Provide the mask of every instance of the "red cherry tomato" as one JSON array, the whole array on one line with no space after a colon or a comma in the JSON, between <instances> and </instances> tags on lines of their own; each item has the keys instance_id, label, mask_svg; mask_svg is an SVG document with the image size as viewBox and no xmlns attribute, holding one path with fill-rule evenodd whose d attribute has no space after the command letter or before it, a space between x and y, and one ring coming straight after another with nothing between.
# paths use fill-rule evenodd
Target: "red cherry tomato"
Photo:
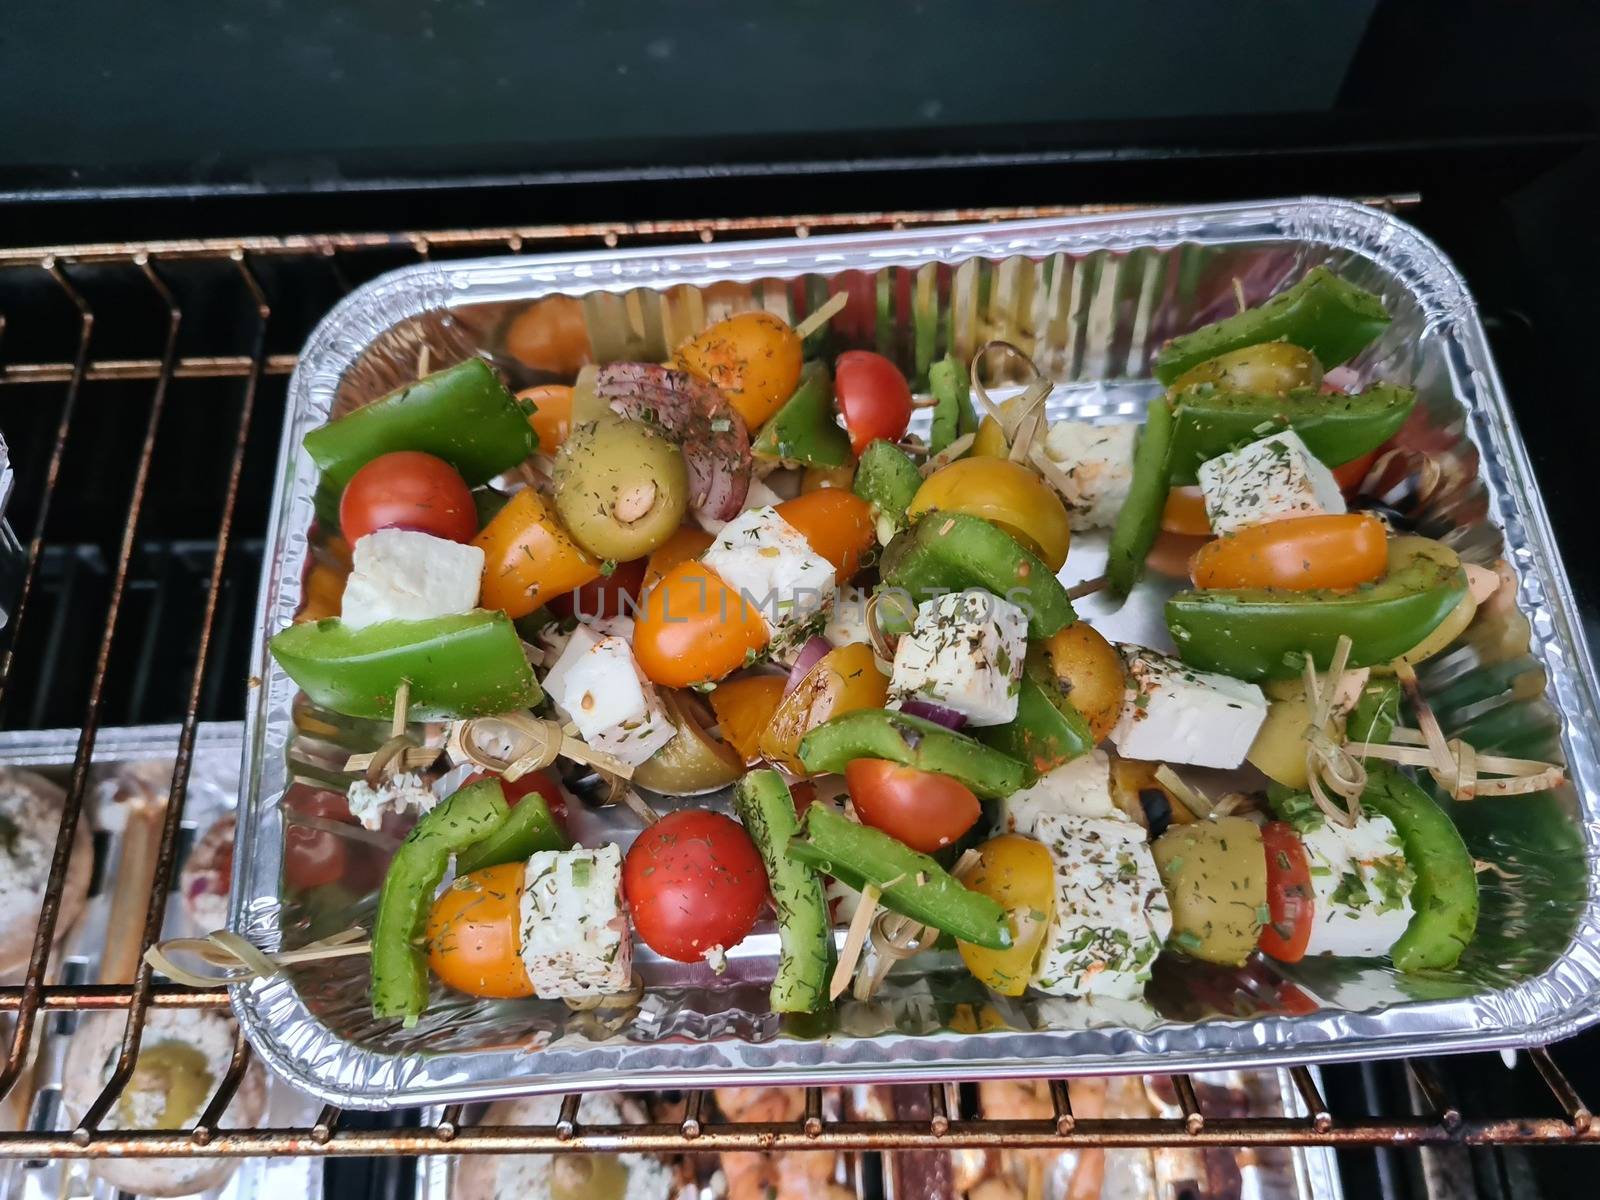
<instances>
[{"instance_id":1,"label":"red cherry tomato","mask_svg":"<svg viewBox=\"0 0 1600 1200\"><path fill-rule=\"evenodd\" d=\"M1264 953L1282 962L1293 963L1303 958L1311 934L1314 915L1310 869L1303 843L1293 827L1283 821L1273 821L1263 826L1262 835L1266 859L1269 920L1262 928L1258 944Z\"/></svg>"},{"instance_id":2,"label":"red cherry tomato","mask_svg":"<svg viewBox=\"0 0 1600 1200\"><path fill-rule=\"evenodd\" d=\"M741 825L726 816L703 810L686 809L671 813L644 831L634 842L624 861L623 886L637 935L655 952L675 961L695 962L713 947L732 948L750 932L768 897L768 880L758 852Z\"/></svg>"},{"instance_id":3,"label":"red cherry tomato","mask_svg":"<svg viewBox=\"0 0 1600 1200\"><path fill-rule=\"evenodd\" d=\"M423 452L399 451L381 455L359 469L346 487L340 501L340 526L345 539L353 545L360 537L379 529L396 528L423 532L455 542L470 542L478 531L476 509L469 489L459 473L444 460Z\"/></svg>"},{"instance_id":4,"label":"red cherry tomato","mask_svg":"<svg viewBox=\"0 0 1600 1200\"><path fill-rule=\"evenodd\" d=\"M566 799L558 781L548 771L535 771L523 775L513 782L500 778L504 796L509 806L514 808L523 798L532 793L540 794L561 832L566 832ZM489 777L491 773L479 771L470 775L462 781L462 787Z\"/></svg>"},{"instance_id":5,"label":"red cherry tomato","mask_svg":"<svg viewBox=\"0 0 1600 1200\"><path fill-rule=\"evenodd\" d=\"M845 777L851 799L862 822L893 836L915 850L930 854L958 840L977 822L982 809L974 793L956 779L879 759L858 759L846 764Z\"/></svg>"},{"instance_id":6,"label":"red cherry tomato","mask_svg":"<svg viewBox=\"0 0 1600 1200\"><path fill-rule=\"evenodd\" d=\"M303 891L341 881L344 876L349 858L349 842L338 834L297 822L291 819L285 829L284 880L289 889ZM294 814L342 824L352 824L346 797L330 791L291 792L284 802Z\"/></svg>"},{"instance_id":7,"label":"red cherry tomato","mask_svg":"<svg viewBox=\"0 0 1600 1200\"><path fill-rule=\"evenodd\" d=\"M647 559L638 559L617 564L609 575L602 575L571 592L552 598L546 605L551 612L561 618L576 616L586 620L634 615L644 581Z\"/></svg>"},{"instance_id":8,"label":"red cherry tomato","mask_svg":"<svg viewBox=\"0 0 1600 1200\"><path fill-rule=\"evenodd\" d=\"M881 438L896 442L905 434L912 412L912 395L906 379L889 359L870 351L852 350L839 356L835 367L834 389L836 404L850 437L853 451L858 457L871 441Z\"/></svg>"},{"instance_id":9,"label":"red cherry tomato","mask_svg":"<svg viewBox=\"0 0 1600 1200\"><path fill-rule=\"evenodd\" d=\"M1332 473L1341 490L1347 495L1353 492L1364 479L1384 447L1378 447L1358 457L1332 469Z\"/></svg>"}]
</instances>

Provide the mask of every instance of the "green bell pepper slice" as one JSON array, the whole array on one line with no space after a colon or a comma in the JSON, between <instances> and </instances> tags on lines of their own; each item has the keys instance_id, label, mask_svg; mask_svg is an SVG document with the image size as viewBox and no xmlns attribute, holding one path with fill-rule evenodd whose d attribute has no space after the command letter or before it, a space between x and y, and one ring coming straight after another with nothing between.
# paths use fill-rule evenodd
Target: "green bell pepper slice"
<instances>
[{"instance_id":1,"label":"green bell pepper slice","mask_svg":"<svg viewBox=\"0 0 1600 1200\"><path fill-rule=\"evenodd\" d=\"M1390 320L1381 299L1319 266L1307 272L1296 284L1260 305L1170 340L1157 353L1152 372L1165 385L1169 385L1191 368L1228 351L1272 341L1285 341L1312 352L1326 369L1351 359L1383 332Z\"/></svg>"},{"instance_id":2,"label":"green bell pepper slice","mask_svg":"<svg viewBox=\"0 0 1600 1200\"><path fill-rule=\"evenodd\" d=\"M537 791L529 791L512 807L506 819L489 835L460 852L457 859L457 874L463 875L494 866L527 860L533 853L540 851L562 851L571 848L571 841L558 826L543 797Z\"/></svg>"},{"instance_id":3,"label":"green bell pepper slice","mask_svg":"<svg viewBox=\"0 0 1600 1200\"><path fill-rule=\"evenodd\" d=\"M833 950L830 919L822 883L816 872L789 853L790 842L800 834L800 823L789 787L775 770L761 769L748 772L736 786L733 799L735 810L761 855L769 879L779 935L779 962L770 991L771 1010L778 1013L813 1012L825 1006Z\"/></svg>"},{"instance_id":4,"label":"green bell pepper slice","mask_svg":"<svg viewBox=\"0 0 1600 1200\"><path fill-rule=\"evenodd\" d=\"M1366 684L1349 714L1346 724L1346 737L1349 742L1376 745L1387 744L1399 719L1401 699L1401 688L1397 679L1374 677Z\"/></svg>"},{"instance_id":5,"label":"green bell pepper slice","mask_svg":"<svg viewBox=\"0 0 1600 1200\"><path fill-rule=\"evenodd\" d=\"M384 877L377 904L371 940L371 996L373 1016L380 1018L400 1017L412 1025L426 1008L428 991L426 959L420 944L431 904L452 856L484 838L506 819L509 810L498 779L485 779L458 790L421 818L397 850Z\"/></svg>"},{"instance_id":6,"label":"green bell pepper slice","mask_svg":"<svg viewBox=\"0 0 1600 1200\"><path fill-rule=\"evenodd\" d=\"M503 612L481 610L416 621L386 621L353 630L336 618L289 626L271 639L270 652L284 670L314 703L347 716L385 720L393 716L395 694L402 680L410 682L409 713L413 719L446 719L488 715L531 707L543 697L511 620Z\"/></svg>"},{"instance_id":7,"label":"green bell pepper slice","mask_svg":"<svg viewBox=\"0 0 1600 1200\"><path fill-rule=\"evenodd\" d=\"M1011 946L1011 934L1005 912L995 900L966 888L931 857L915 851L884 832L853 822L823 803L810 805L804 821L804 838L791 840L788 851L793 858L819 872L833 876L859 892L869 883L881 888L880 902L884 907L964 941L992 949L1003 950Z\"/></svg>"},{"instance_id":8,"label":"green bell pepper slice","mask_svg":"<svg viewBox=\"0 0 1600 1200\"><path fill-rule=\"evenodd\" d=\"M1299 676L1306 652L1320 670L1329 666L1340 636L1347 633L1353 641L1348 666L1356 667L1386 664L1415 646L1445 618L1466 593L1467 583L1463 568L1449 559L1411 548L1392 553L1385 577L1352 589L1294 591L1282 589L1198 590L1180 592L1166 603L1165 619L1183 661L1194 667L1252 681Z\"/></svg>"},{"instance_id":9,"label":"green bell pepper slice","mask_svg":"<svg viewBox=\"0 0 1600 1200\"><path fill-rule=\"evenodd\" d=\"M939 454L960 437L977 431L979 421L971 396L969 373L966 365L948 353L943 359L931 366L928 373L930 390L935 400L929 443L930 454Z\"/></svg>"},{"instance_id":10,"label":"green bell pepper slice","mask_svg":"<svg viewBox=\"0 0 1600 1200\"><path fill-rule=\"evenodd\" d=\"M1475 935L1479 906L1478 884L1473 860L1458 829L1443 809L1416 783L1386 764L1368 761L1368 783L1360 802L1389 819L1401 838L1407 862L1417 877L1411 899L1415 912L1405 932L1389 951L1395 966L1404 973L1452 968Z\"/></svg>"},{"instance_id":11,"label":"green bell pepper slice","mask_svg":"<svg viewBox=\"0 0 1600 1200\"><path fill-rule=\"evenodd\" d=\"M838 716L810 730L801 740L798 755L809 774L840 773L850 761L864 758L889 760L901 765L949 776L964 784L981 798L1000 799L1032 783L1035 778L1030 768L1001 751L928 720L894 710L865 708Z\"/></svg>"},{"instance_id":12,"label":"green bell pepper slice","mask_svg":"<svg viewBox=\"0 0 1600 1200\"><path fill-rule=\"evenodd\" d=\"M1117 516L1108 548L1107 578L1110 589L1118 595L1127 595L1142 577L1147 557L1159 533L1161 518L1170 488L1174 415L1165 398L1157 396L1148 406L1146 421L1139 435L1134 455L1133 474L1127 498Z\"/></svg>"},{"instance_id":13,"label":"green bell pepper slice","mask_svg":"<svg viewBox=\"0 0 1600 1200\"><path fill-rule=\"evenodd\" d=\"M473 358L422 378L305 435L304 446L323 474L323 483L330 491L341 492L358 469L379 455L404 450L429 452L451 464L472 488L523 462L537 449L538 439L523 408L486 361Z\"/></svg>"},{"instance_id":14,"label":"green bell pepper slice","mask_svg":"<svg viewBox=\"0 0 1600 1200\"><path fill-rule=\"evenodd\" d=\"M795 392L763 428L752 449L756 455L809 466L828 467L844 466L852 460L849 435L836 423L831 377L827 367L819 362L809 362L803 368L801 380Z\"/></svg>"},{"instance_id":15,"label":"green bell pepper slice","mask_svg":"<svg viewBox=\"0 0 1600 1200\"><path fill-rule=\"evenodd\" d=\"M1414 406L1417 394L1409 388L1380 383L1359 394L1324 393L1312 388L1295 389L1283 395L1258 395L1203 388L1177 396L1169 484L1175 486L1195 483L1201 463L1287 427L1295 429L1313 455L1330 467L1349 462L1385 443L1401 428Z\"/></svg>"},{"instance_id":16,"label":"green bell pepper slice","mask_svg":"<svg viewBox=\"0 0 1600 1200\"><path fill-rule=\"evenodd\" d=\"M977 740L1027 765L1040 775L1086 753L1095 746L1087 720L1071 703L1061 686L1042 646L1030 647L1020 685L1016 718L1006 724L975 729Z\"/></svg>"},{"instance_id":17,"label":"green bell pepper slice","mask_svg":"<svg viewBox=\"0 0 1600 1200\"><path fill-rule=\"evenodd\" d=\"M1027 615L1030 638L1049 637L1077 619L1070 598L1047 564L991 522L966 514L930 511L885 546L879 569L884 586L906 591L916 603L947 593L980 588L1021 607Z\"/></svg>"},{"instance_id":18,"label":"green bell pepper slice","mask_svg":"<svg viewBox=\"0 0 1600 1200\"><path fill-rule=\"evenodd\" d=\"M905 513L923 480L915 462L899 447L883 439L876 439L861 454L852 487L855 494L871 506L875 520L887 521L897 531L906 525Z\"/></svg>"}]
</instances>

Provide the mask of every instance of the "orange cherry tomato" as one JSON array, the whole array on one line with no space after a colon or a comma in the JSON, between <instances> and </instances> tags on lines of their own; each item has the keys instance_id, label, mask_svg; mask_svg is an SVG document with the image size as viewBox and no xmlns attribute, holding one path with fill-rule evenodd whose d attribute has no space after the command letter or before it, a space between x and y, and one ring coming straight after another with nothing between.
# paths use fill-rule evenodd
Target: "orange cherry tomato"
<instances>
[{"instance_id":1,"label":"orange cherry tomato","mask_svg":"<svg viewBox=\"0 0 1600 1200\"><path fill-rule=\"evenodd\" d=\"M880 438L896 442L905 434L913 408L909 385L899 370L888 358L870 351L852 350L840 355L835 366L834 389L836 405L851 439L852 449L858 458L870 442Z\"/></svg>"},{"instance_id":2,"label":"orange cherry tomato","mask_svg":"<svg viewBox=\"0 0 1600 1200\"><path fill-rule=\"evenodd\" d=\"M1154 573L1173 578L1181 578L1188 574L1192 557L1212 539L1162 531L1158 535L1146 559L1147 565Z\"/></svg>"},{"instance_id":3,"label":"orange cherry tomato","mask_svg":"<svg viewBox=\"0 0 1600 1200\"><path fill-rule=\"evenodd\" d=\"M500 998L526 997L535 994L520 955L520 901L523 889L525 863L515 862L483 869L458 879L433 903L426 932L430 968L446 985L470 995Z\"/></svg>"},{"instance_id":4,"label":"orange cherry tomato","mask_svg":"<svg viewBox=\"0 0 1600 1200\"><path fill-rule=\"evenodd\" d=\"M846 784L853 804L862 823L881 830L920 852L931 853L955 842L973 826L981 815L981 805L972 791L954 778L880 759L855 759L845 765Z\"/></svg>"},{"instance_id":5,"label":"orange cherry tomato","mask_svg":"<svg viewBox=\"0 0 1600 1200\"><path fill-rule=\"evenodd\" d=\"M506 349L525 366L559 375L572 375L593 359L581 301L569 296L549 296L534 303L515 317L507 330Z\"/></svg>"},{"instance_id":6,"label":"orange cherry tomato","mask_svg":"<svg viewBox=\"0 0 1600 1200\"><path fill-rule=\"evenodd\" d=\"M581 549L569 536L544 498L529 488L515 494L472 541L486 552L480 602L484 608L504 610L512 618L526 615L542 605L601 576L600 562Z\"/></svg>"},{"instance_id":7,"label":"orange cherry tomato","mask_svg":"<svg viewBox=\"0 0 1600 1200\"><path fill-rule=\"evenodd\" d=\"M969 514L992 522L1041 558L1052 571L1059 571L1067 557L1071 539L1069 516L1060 496L1031 468L1002 457L973 457L955 461L935 471L919 487L905 513L909 520L931 510Z\"/></svg>"},{"instance_id":8,"label":"orange cherry tomato","mask_svg":"<svg viewBox=\"0 0 1600 1200\"><path fill-rule=\"evenodd\" d=\"M1304 958L1314 922L1313 894L1308 858L1301 837L1287 822L1273 821L1263 826L1262 837L1266 859L1269 920L1262 928L1258 943L1261 950L1272 958L1289 964Z\"/></svg>"},{"instance_id":9,"label":"orange cherry tomato","mask_svg":"<svg viewBox=\"0 0 1600 1200\"><path fill-rule=\"evenodd\" d=\"M1168 494L1161 521L1162 531L1189 536L1210 537L1211 530L1201 490L1196 484L1171 488Z\"/></svg>"},{"instance_id":10,"label":"orange cherry tomato","mask_svg":"<svg viewBox=\"0 0 1600 1200\"><path fill-rule=\"evenodd\" d=\"M776 513L803 535L814 551L834 565L837 579L840 583L853 577L877 540L870 504L850 491L833 487L803 494L776 505Z\"/></svg>"},{"instance_id":11,"label":"orange cherry tomato","mask_svg":"<svg viewBox=\"0 0 1600 1200\"><path fill-rule=\"evenodd\" d=\"M574 389L568 385L548 384L527 388L517 393L518 398L532 402L536 409L528 418L538 437L540 453L553 454L566 440L572 424L573 396Z\"/></svg>"},{"instance_id":12,"label":"orange cherry tomato","mask_svg":"<svg viewBox=\"0 0 1600 1200\"><path fill-rule=\"evenodd\" d=\"M671 568L643 596L635 627L634 650L641 669L653 683L670 687L686 687L723 678L766 647L770 635L763 617L734 589L729 587L715 572L696 561L684 561Z\"/></svg>"},{"instance_id":13,"label":"orange cherry tomato","mask_svg":"<svg viewBox=\"0 0 1600 1200\"><path fill-rule=\"evenodd\" d=\"M1191 578L1197 588L1281 588L1295 590L1354 587L1382 576L1389 560L1384 524L1368 513L1299 517L1257 525L1217 539L1200 548L1191 562Z\"/></svg>"},{"instance_id":14,"label":"orange cherry tomato","mask_svg":"<svg viewBox=\"0 0 1600 1200\"><path fill-rule=\"evenodd\" d=\"M791 397L799 383L802 366L802 344L792 328L778 316L764 311L747 311L717 322L679 347L675 357L685 370L717 386L753 433Z\"/></svg>"},{"instance_id":15,"label":"orange cherry tomato","mask_svg":"<svg viewBox=\"0 0 1600 1200\"><path fill-rule=\"evenodd\" d=\"M758 675L723 682L711 693L709 699L723 737L747 763L757 759L762 734L770 723L782 700L786 679L778 675Z\"/></svg>"},{"instance_id":16,"label":"orange cherry tomato","mask_svg":"<svg viewBox=\"0 0 1600 1200\"><path fill-rule=\"evenodd\" d=\"M601 575L571 592L550 601L548 608L558 617L576 616L585 620L634 615L644 583L647 562L643 558L617 564L609 575Z\"/></svg>"},{"instance_id":17,"label":"orange cherry tomato","mask_svg":"<svg viewBox=\"0 0 1600 1200\"><path fill-rule=\"evenodd\" d=\"M1351 493L1363 480L1384 447L1377 447L1356 458L1333 468L1332 473L1341 490L1347 494Z\"/></svg>"},{"instance_id":18,"label":"orange cherry tomato","mask_svg":"<svg viewBox=\"0 0 1600 1200\"><path fill-rule=\"evenodd\" d=\"M397 451L378 456L361 467L349 481L340 499L339 516L342 533L352 545L367 533L390 528L419 531L451 541L468 542L477 532L477 515L471 492L458 472L450 464L433 455L417 451Z\"/></svg>"},{"instance_id":19,"label":"orange cherry tomato","mask_svg":"<svg viewBox=\"0 0 1600 1200\"><path fill-rule=\"evenodd\" d=\"M805 733L833 717L861 709L882 708L887 700L888 678L877 666L871 646L864 642L854 642L830 651L819 660L780 704L763 731L759 746L761 755L797 777L807 773L797 751Z\"/></svg>"},{"instance_id":20,"label":"orange cherry tomato","mask_svg":"<svg viewBox=\"0 0 1600 1200\"><path fill-rule=\"evenodd\" d=\"M681 527L651 553L646 561L644 580L644 589L652 587L673 567L682 562L698 558L714 541L714 536L695 526L686 525Z\"/></svg>"}]
</instances>

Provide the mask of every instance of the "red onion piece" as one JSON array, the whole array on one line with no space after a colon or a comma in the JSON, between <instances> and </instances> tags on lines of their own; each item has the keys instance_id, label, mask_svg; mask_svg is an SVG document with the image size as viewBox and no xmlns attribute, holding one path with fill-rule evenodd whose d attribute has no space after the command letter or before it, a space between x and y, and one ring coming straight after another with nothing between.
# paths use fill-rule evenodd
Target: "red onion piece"
<instances>
[{"instance_id":1,"label":"red onion piece","mask_svg":"<svg viewBox=\"0 0 1600 1200\"><path fill-rule=\"evenodd\" d=\"M786 696L798 687L800 683L815 665L833 649L831 643L821 636L812 636L802 647L790 671L783 693Z\"/></svg>"},{"instance_id":2,"label":"red onion piece","mask_svg":"<svg viewBox=\"0 0 1600 1200\"><path fill-rule=\"evenodd\" d=\"M961 730L968 720L963 714L937 704L917 699L908 699L901 704L901 710L907 714L931 721L951 730Z\"/></svg>"}]
</instances>

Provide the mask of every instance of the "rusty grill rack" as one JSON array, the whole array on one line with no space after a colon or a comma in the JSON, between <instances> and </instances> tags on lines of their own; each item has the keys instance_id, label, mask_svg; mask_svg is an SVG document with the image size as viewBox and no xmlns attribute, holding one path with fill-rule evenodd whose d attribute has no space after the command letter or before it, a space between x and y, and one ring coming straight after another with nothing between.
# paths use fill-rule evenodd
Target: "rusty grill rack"
<instances>
[{"instance_id":1,"label":"rusty grill rack","mask_svg":"<svg viewBox=\"0 0 1600 1200\"><path fill-rule=\"evenodd\" d=\"M824 1120L820 1089L808 1089L804 1117L794 1124L729 1123L714 1119L708 1092L690 1092L681 1122L586 1129L577 1123L579 1095L565 1096L556 1125L543 1127L490 1127L464 1122L462 1106L447 1107L437 1121L396 1129L349 1128L331 1105L305 1128L219 1128L249 1062L250 1048L240 1037L228 1071L193 1127L171 1131L105 1131L98 1127L132 1074L146 1015L151 1008L225 1008L226 989L190 990L160 983L142 962L131 985L65 985L46 983L68 862L102 723L107 680L164 411L175 380L238 381L239 407L182 721L151 897L165 897L176 869L183 801L200 725L203 686L213 657L219 592L239 504L241 475L252 437L274 439L256 418L264 382L292 372L296 356L271 350L275 331L299 341L317 316L273 291L285 265L321 264L339 292L396 264L424 258L805 234L1102 211L1080 207L968 210L227 239L0 249L0 282L23 280L36 296L50 290L77 322L72 351L57 361L17 359L5 336L21 314L0 309L0 401L15 390L54 384L63 389L59 417L33 491L25 561L0 666L0 706L5 704L23 631L32 629L51 506L87 384L149 381L149 406L115 556L67 787L67 797L25 982L0 988L0 1013L10 1014L0 1075L0 1099L19 1083L40 1016L61 1011L126 1010L128 1017L121 1052L108 1084L77 1127L56 1132L0 1133L0 1158L168 1157L616 1151L649 1152L816 1149L871 1150L946 1147L1142 1147L1166 1145L1600 1145L1600 1124L1544 1048L1529 1052L1558 1115L1504 1118L1471 1116L1456 1106L1426 1060L1408 1063L1424 1115L1348 1117L1332 1113L1308 1067L1290 1069L1306 1116L1209 1119L1188 1076L1175 1076L1181 1119L1074 1119L1066 1083L1051 1082L1054 1116L1045 1120L988 1120L963 1116L955 1087L932 1084L927 1121ZM236 274L252 320L245 353L182 353L187 315L176 282L195 263ZM104 269L129 277L162 315L158 354L96 357L111 318L88 299L83 277ZM142 929L142 950L159 938L165 905L152 902ZM276 330L274 310L291 309L294 329ZM1388 206L1416 203L1416 197L1385 197Z\"/></svg>"}]
</instances>

